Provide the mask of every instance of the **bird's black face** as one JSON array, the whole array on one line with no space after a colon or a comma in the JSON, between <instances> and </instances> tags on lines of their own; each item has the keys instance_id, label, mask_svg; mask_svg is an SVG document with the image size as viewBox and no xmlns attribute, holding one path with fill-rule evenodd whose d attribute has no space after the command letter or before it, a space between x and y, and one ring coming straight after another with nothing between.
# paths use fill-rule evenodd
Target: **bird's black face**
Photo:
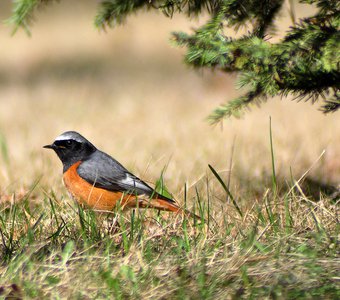
<instances>
[{"instance_id":1,"label":"bird's black face","mask_svg":"<svg viewBox=\"0 0 340 300\"><path fill-rule=\"evenodd\" d=\"M85 138L83 141L77 140L70 138L66 139L59 139L55 140L53 144L44 146L44 148L53 149L61 160L63 164L63 170L64 172L75 163L79 161L83 161L87 159L90 155L96 151L96 148L89 142Z\"/></svg>"}]
</instances>

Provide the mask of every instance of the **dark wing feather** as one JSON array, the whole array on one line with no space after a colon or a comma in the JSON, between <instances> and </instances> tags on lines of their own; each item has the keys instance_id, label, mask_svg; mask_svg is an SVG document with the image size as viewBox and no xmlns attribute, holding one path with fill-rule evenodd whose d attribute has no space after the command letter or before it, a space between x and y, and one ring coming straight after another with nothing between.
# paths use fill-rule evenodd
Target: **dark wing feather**
<instances>
[{"instance_id":1,"label":"dark wing feather","mask_svg":"<svg viewBox=\"0 0 340 300\"><path fill-rule=\"evenodd\" d=\"M167 201L174 202L173 200L158 194L151 187L128 171L117 161L103 152L97 150L89 159L82 162L77 169L78 175L91 184L97 187L116 192L124 192L138 195L157 196L162 199Z\"/></svg>"}]
</instances>

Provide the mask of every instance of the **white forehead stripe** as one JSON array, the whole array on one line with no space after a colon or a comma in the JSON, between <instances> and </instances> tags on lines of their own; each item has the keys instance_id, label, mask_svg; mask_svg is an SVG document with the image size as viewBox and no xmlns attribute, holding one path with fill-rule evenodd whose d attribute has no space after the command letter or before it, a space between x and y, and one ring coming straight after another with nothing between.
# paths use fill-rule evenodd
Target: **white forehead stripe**
<instances>
[{"instance_id":1,"label":"white forehead stripe","mask_svg":"<svg viewBox=\"0 0 340 300\"><path fill-rule=\"evenodd\" d=\"M80 142L82 142L82 140L73 133L65 132L67 133L64 133L57 137L55 140L56 141L70 140L70 139Z\"/></svg>"}]
</instances>

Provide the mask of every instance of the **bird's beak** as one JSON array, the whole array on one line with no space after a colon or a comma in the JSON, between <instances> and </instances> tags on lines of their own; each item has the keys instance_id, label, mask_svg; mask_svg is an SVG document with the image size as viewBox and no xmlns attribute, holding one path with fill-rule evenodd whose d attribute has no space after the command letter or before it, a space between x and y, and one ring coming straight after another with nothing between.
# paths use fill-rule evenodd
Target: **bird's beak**
<instances>
[{"instance_id":1,"label":"bird's beak","mask_svg":"<svg viewBox=\"0 0 340 300\"><path fill-rule=\"evenodd\" d=\"M51 149L55 149L55 148L54 144L50 144L52 145L46 145L42 147L44 148Z\"/></svg>"}]
</instances>

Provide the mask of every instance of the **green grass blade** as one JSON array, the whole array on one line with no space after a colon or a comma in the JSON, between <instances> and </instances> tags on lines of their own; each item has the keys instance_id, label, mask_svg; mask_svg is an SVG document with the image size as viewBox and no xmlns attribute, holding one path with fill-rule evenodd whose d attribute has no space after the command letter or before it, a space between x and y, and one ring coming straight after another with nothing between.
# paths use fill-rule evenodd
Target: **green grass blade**
<instances>
[{"instance_id":1,"label":"green grass blade","mask_svg":"<svg viewBox=\"0 0 340 300\"><path fill-rule=\"evenodd\" d=\"M8 167L10 162L9 156L8 145L5 137L1 132L0 134L0 149L2 158L6 166Z\"/></svg>"},{"instance_id":2,"label":"green grass blade","mask_svg":"<svg viewBox=\"0 0 340 300\"><path fill-rule=\"evenodd\" d=\"M232 201L233 204L241 217L243 217L243 214L240 208L237 204L233 196L228 188L222 179L213 167L210 164L208 165L210 169L214 175L220 183L224 190L225 190L229 197Z\"/></svg>"},{"instance_id":3,"label":"green grass blade","mask_svg":"<svg viewBox=\"0 0 340 300\"><path fill-rule=\"evenodd\" d=\"M271 156L272 174L272 181L273 191L275 195L277 191L277 181L275 167L275 160L273 144L272 133L272 129L271 116L269 119L270 143Z\"/></svg>"},{"instance_id":4,"label":"green grass blade","mask_svg":"<svg viewBox=\"0 0 340 300\"><path fill-rule=\"evenodd\" d=\"M233 158L235 147L235 136L234 136L232 145L231 149L231 153L229 163L229 171L228 175L227 184L228 189L230 189L231 173L232 168L233 164ZM229 197L227 194L227 202L229 202Z\"/></svg>"}]
</instances>

